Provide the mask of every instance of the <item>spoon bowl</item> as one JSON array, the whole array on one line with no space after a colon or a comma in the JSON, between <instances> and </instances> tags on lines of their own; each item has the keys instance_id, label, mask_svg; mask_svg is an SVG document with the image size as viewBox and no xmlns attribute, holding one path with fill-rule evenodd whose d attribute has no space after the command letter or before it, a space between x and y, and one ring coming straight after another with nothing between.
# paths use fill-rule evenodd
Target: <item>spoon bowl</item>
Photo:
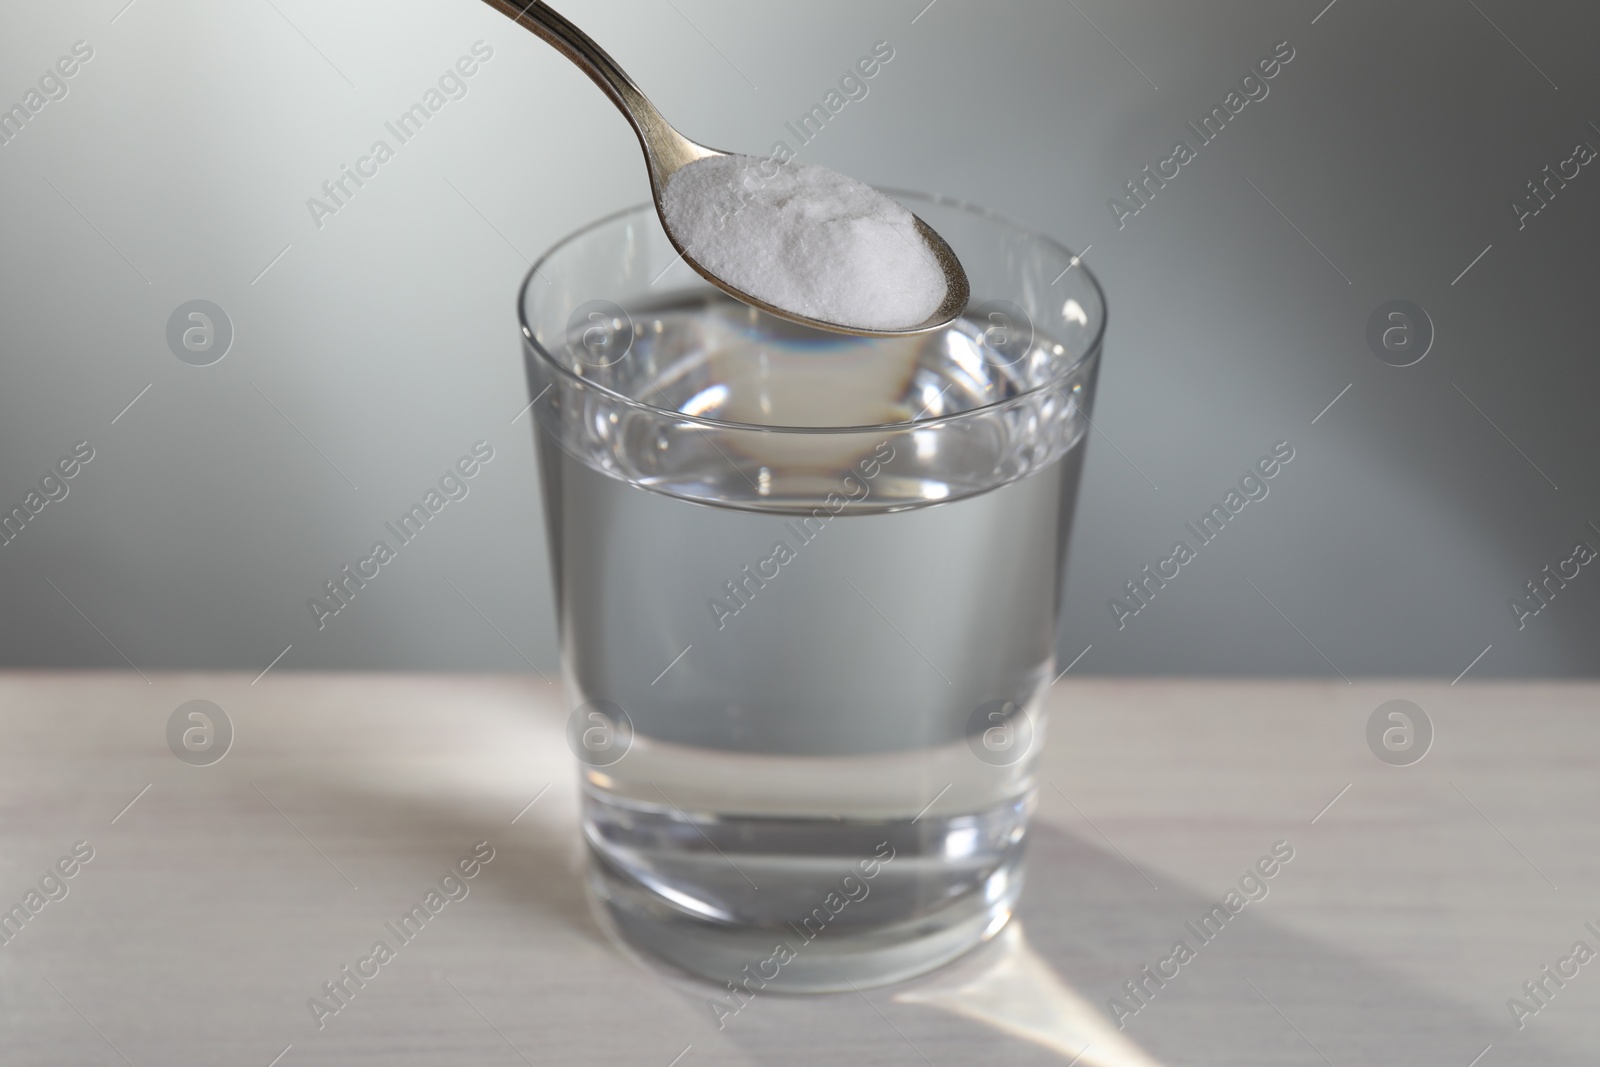
<instances>
[{"instance_id":1,"label":"spoon bowl","mask_svg":"<svg viewBox=\"0 0 1600 1067\"><path fill-rule=\"evenodd\" d=\"M901 329L873 329L814 318L781 308L739 289L700 263L666 221L664 198L668 182L679 170L699 160L733 154L705 146L682 135L668 122L616 62L584 32L540 0L524 5L504 0L484 0L490 6L550 44L586 73L623 113L638 136L646 161L653 201L669 241L692 270L729 295L778 318L817 329L862 336L896 337L925 333L945 327L965 311L971 290L965 271L948 243L922 219L913 215L915 229L938 264L946 285L945 295L938 308L925 321Z\"/></svg>"}]
</instances>

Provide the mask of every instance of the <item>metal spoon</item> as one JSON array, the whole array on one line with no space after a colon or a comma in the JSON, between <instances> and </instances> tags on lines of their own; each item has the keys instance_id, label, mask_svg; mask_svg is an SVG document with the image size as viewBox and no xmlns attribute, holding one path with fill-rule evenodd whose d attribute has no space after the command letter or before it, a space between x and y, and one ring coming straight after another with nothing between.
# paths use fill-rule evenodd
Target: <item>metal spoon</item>
<instances>
[{"instance_id":1,"label":"metal spoon","mask_svg":"<svg viewBox=\"0 0 1600 1067\"><path fill-rule=\"evenodd\" d=\"M668 238L690 267L711 283L737 299L779 318L824 330L866 336L902 336L923 333L943 327L965 311L971 288L962 266L945 240L921 219L914 216L916 228L941 267L946 281L946 296L938 309L926 321L909 328L894 330L867 329L814 319L776 307L735 287L706 269L692 256L664 220L663 195L668 181L677 170L701 158L730 155L686 138L670 125L630 78L598 44L541 0L524 5L504 0L484 0L490 6L546 41L584 71L624 114L636 132L645 155L655 205Z\"/></svg>"}]
</instances>

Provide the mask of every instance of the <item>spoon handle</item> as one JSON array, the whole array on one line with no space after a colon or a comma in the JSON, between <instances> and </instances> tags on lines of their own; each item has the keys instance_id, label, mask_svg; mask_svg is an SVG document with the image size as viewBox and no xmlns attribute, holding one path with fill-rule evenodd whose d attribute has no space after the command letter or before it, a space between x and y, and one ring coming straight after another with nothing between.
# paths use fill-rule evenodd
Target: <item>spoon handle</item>
<instances>
[{"instance_id":1,"label":"spoon handle","mask_svg":"<svg viewBox=\"0 0 1600 1067\"><path fill-rule=\"evenodd\" d=\"M541 0L526 4L503 0L484 0L488 5L543 39L576 65L600 87L630 122L654 168L659 166L662 181L680 166L708 152L695 146L673 128L609 54L585 33Z\"/></svg>"}]
</instances>

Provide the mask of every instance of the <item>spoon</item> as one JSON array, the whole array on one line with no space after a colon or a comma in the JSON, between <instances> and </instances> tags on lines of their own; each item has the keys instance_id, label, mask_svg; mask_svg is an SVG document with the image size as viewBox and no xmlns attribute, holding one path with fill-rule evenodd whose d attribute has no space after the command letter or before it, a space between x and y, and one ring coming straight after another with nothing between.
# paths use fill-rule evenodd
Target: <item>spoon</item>
<instances>
[{"instance_id":1,"label":"spoon","mask_svg":"<svg viewBox=\"0 0 1600 1067\"><path fill-rule=\"evenodd\" d=\"M904 329L868 329L811 318L770 304L739 289L705 268L695 259L666 222L663 201L666 185L675 172L700 159L730 155L688 139L671 126L618 64L589 36L540 0L523 5L504 0L484 0L490 6L550 44L586 73L623 113L636 132L646 159L654 202L668 239L692 269L724 292L771 315L806 326L846 334L889 337L921 334L944 327L965 311L971 288L962 266L945 240L919 217L913 216L916 230L940 266L947 286L943 302L927 320Z\"/></svg>"}]
</instances>

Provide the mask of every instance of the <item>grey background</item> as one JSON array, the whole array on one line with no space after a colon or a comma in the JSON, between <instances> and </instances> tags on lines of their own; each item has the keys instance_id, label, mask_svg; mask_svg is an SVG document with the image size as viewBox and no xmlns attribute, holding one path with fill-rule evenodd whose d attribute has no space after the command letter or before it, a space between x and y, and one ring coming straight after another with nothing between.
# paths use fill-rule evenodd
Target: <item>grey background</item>
<instances>
[{"instance_id":1,"label":"grey background","mask_svg":"<svg viewBox=\"0 0 1600 1067\"><path fill-rule=\"evenodd\" d=\"M1506 602L1600 519L1593 322L1600 167L1591 165L1519 233L1508 202L1581 139L1600 146L1593 6L1484 0L978 4L963 0L753 6L720 0L565 1L560 9L602 41L689 136L730 150L765 151L875 40L889 40L896 57L801 156L880 184L921 188L984 204L1081 249L1110 294L1111 322L1072 555L1061 650L1082 672L1456 676L1488 646L1468 677L1595 674L1600 577L1588 569L1520 632ZM0 506L9 509L79 439L97 456L0 556L0 661L9 666L263 669L288 646L279 668L553 669L555 642L537 484L512 299L530 257L585 221L646 198L644 170L626 123L574 67L477 1L95 0L0 15L0 102L9 107L80 38L96 55L0 155ZM480 438L497 451L470 489L320 633L305 603ZM1271 488L1121 632L1105 602L1281 439L1297 451ZM1106 202L1284 39L1297 56L1198 159L1119 231ZM480 38L496 50L453 102L319 230L305 203ZM1363 339L1369 313L1394 297L1426 307L1438 333L1427 359L1401 370L1377 361ZM236 333L228 356L208 368L181 363L164 341L169 313L197 297L226 308Z\"/></svg>"}]
</instances>

